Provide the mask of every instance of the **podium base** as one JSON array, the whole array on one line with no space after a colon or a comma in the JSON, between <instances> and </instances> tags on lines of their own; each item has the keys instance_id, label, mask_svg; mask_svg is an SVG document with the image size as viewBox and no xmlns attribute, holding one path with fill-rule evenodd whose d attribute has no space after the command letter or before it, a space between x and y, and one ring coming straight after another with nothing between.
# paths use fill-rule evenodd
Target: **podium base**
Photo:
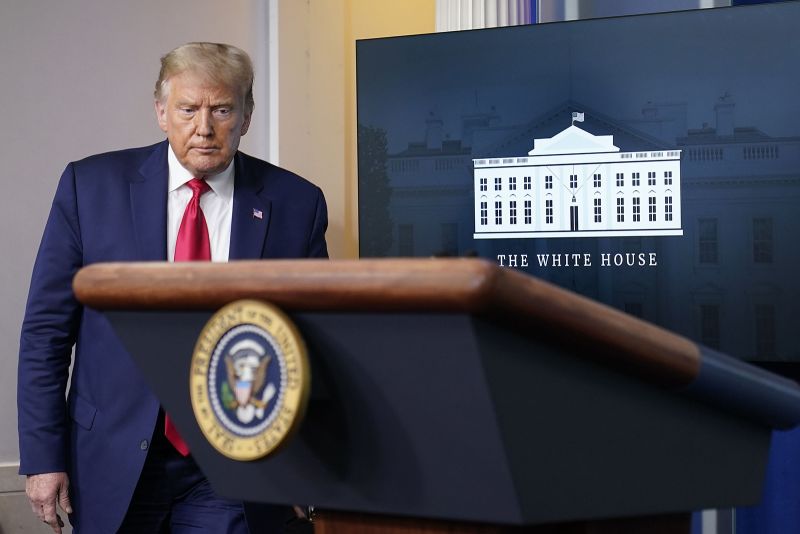
<instances>
[{"instance_id":1,"label":"podium base","mask_svg":"<svg viewBox=\"0 0 800 534\"><path fill-rule=\"evenodd\" d=\"M375 515L318 510L314 522L314 534L529 534L643 534L689 534L691 529L691 514L687 513L629 518L623 518L528 526L511 526L491 525L381 516Z\"/></svg>"}]
</instances>

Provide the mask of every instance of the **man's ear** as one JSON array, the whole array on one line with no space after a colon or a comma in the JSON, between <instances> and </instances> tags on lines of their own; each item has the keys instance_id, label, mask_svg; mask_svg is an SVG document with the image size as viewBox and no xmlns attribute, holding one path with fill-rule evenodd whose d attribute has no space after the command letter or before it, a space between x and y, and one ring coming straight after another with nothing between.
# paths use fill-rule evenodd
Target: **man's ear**
<instances>
[{"instance_id":1,"label":"man's ear","mask_svg":"<svg viewBox=\"0 0 800 534\"><path fill-rule=\"evenodd\" d=\"M240 130L240 135L243 136L246 134L249 128L250 123L252 114L248 114L244 116L244 120L242 126Z\"/></svg>"},{"instance_id":2,"label":"man's ear","mask_svg":"<svg viewBox=\"0 0 800 534\"><path fill-rule=\"evenodd\" d=\"M154 102L155 111L157 120L160 128L165 132L167 132L167 124L166 115L167 111L166 107L166 103L156 99Z\"/></svg>"}]
</instances>

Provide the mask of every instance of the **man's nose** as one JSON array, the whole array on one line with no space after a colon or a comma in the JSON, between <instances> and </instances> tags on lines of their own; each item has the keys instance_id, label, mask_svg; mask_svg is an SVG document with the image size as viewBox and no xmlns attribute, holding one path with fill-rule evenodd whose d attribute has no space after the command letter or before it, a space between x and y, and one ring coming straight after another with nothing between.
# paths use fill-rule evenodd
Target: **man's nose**
<instances>
[{"instance_id":1,"label":"man's nose","mask_svg":"<svg viewBox=\"0 0 800 534\"><path fill-rule=\"evenodd\" d=\"M196 134L203 137L210 137L213 133L212 119L210 110L200 109L195 116Z\"/></svg>"}]
</instances>

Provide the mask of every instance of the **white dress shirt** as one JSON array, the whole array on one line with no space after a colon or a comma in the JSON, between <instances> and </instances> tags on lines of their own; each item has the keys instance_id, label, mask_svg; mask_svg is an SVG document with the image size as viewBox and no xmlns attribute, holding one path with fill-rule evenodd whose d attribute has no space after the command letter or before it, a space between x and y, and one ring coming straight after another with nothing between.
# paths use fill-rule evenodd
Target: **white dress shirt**
<instances>
[{"instance_id":1,"label":"white dress shirt","mask_svg":"<svg viewBox=\"0 0 800 534\"><path fill-rule=\"evenodd\" d=\"M211 189L200 197L200 204L208 227L212 262L227 262L229 257L234 183L234 166L232 160L228 167L221 173L204 178ZM186 207L192 197L192 191L186 183L195 177L180 164L170 145L168 151L168 167L169 173L167 206L168 212L167 217L168 261L174 261L174 257L178 232Z\"/></svg>"}]
</instances>

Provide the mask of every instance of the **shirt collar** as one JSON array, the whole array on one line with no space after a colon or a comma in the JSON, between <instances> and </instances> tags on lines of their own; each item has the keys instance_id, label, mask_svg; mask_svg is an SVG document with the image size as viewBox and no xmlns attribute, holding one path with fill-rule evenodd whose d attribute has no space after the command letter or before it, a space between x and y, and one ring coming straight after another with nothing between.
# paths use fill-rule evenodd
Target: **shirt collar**
<instances>
[{"instance_id":1,"label":"shirt collar","mask_svg":"<svg viewBox=\"0 0 800 534\"><path fill-rule=\"evenodd\" d=\"M221 172L217 174L206 177L205 180L214 192L216 194L222 198L232 198L233 194L234 180L234 162L232 160L228 167ZM184 168L178 160L171 146L168 143L168 167L169 173L168 188L168 192L174 191L194 178L191 172Z\"/></svg>"}]
</instances>

